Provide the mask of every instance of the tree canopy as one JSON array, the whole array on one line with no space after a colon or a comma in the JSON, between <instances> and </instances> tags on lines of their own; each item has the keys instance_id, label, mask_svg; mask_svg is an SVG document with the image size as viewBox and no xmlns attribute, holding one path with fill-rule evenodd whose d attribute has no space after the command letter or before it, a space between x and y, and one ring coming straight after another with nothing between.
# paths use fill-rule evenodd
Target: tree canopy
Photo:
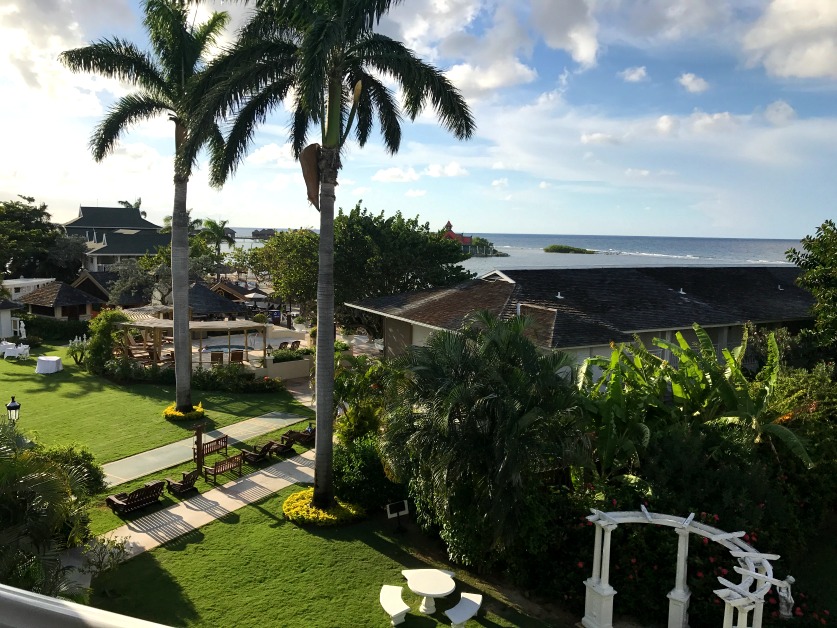
<instances>
[{"instance_id":1,"label":"tree canopy","mask_svg":"<svg viewBox=\"0 0 837 628\"><path fill-rule=\"evenodd\" d=\"M79 237L68 237L59 225L52 222L45 203L36 204L33 197L20 196L18 200L0 202L0 275L7 277L54 277L59 280L68 281L75 278L82 266L86 245L84 239Z\"/></svg>"}]
</instances>

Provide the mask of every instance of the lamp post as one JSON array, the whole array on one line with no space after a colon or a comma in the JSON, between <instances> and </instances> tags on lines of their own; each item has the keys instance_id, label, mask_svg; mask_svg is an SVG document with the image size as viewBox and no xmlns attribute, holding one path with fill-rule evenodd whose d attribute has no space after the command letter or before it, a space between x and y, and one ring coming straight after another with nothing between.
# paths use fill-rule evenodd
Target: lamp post
<instances>
[{"instance_id":1,"label":"lamp post","mask_svg":"<svg viewBox=\"0 0 837 628\"><path fill-rule=\"evenodd\" d=\"M10 402L6 406L8 417L9 422L13 425L15 425L19 417L19 415L21 404L15 400L13 395Z\"/></svg>"}]
</instances>

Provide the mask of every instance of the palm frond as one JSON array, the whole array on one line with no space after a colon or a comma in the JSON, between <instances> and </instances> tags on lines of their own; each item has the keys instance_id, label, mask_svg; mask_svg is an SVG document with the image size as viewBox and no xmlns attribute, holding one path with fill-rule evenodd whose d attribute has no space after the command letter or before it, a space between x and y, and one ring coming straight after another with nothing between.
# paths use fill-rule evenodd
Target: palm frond
<instances>
[{"instance_id":1,"label":"palm frond","mask_svg":"<svg viewBox=\"0 0 837 628\"><path fill-rule=\"evenodd\" d=\"M164 113L172 111L172 103L141 94L129 94L118 100L109 110L105 118L96 126L90 140L90 146L95 160L100 161L112 151L121 134L134 124L150 119Z\"/></svg>"},{"instance_id":2,"label":"palm frond","mask_svg":"<svg viewBox=\"0 0 837 628\"><path fill-rule=\"evenodd\" d=\"M170 96L168 85L166 84L162 68L148 55L129 42L115 38L102 40L89 46L66 51L59 55L60 61L73 72L89 72L135 84L156 97Z\"/></svg>"}]
</instances>

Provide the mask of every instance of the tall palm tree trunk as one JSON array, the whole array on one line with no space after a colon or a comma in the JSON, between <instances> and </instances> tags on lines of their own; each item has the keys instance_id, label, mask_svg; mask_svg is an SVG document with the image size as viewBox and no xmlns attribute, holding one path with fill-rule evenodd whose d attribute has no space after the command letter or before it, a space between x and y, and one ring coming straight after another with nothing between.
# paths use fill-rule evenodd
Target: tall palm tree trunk
<instances>
[{"instance_id":1,"label":"tall palm tree trunk","mask_svg":"<svg viewBox=\"0 0 837 628\"><path fill-rule=\"evenodd\" d=\"M192 351L189 327L188 278L189 245L188 241L189 217L186 205L188 178L177 171L174 177L174 186L175 190L172 217L171 244L171 266L173 317L173 332L175 355L176 399L176 409L181 412L192 412L191 385ZM185 129L176 122L176 150L179 151L185 136Z\"/></svg>"},{"instance_id":2,"label":"tall palm tree trunk","mask_svg":"<svg viewBox=\"0 0 837 628\"><path fill-rule=\"evenodd\" d=\"M335 331L334 322L334 219L335 189L340 166L339 149L322 147L319 162L321 176L320 201L319 265L317 295L316 381L316 420L315 471L313 505L319 508L326 509L332 505L334 498L332 478L333 438L334 352Z\"/></svg>"}]
</instances>

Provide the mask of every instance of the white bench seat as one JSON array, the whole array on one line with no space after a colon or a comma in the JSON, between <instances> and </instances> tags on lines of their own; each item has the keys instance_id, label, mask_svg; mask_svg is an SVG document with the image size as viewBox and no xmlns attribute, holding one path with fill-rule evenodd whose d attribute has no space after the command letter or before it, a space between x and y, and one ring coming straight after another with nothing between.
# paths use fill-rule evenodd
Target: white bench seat
<instances>
[{"instance_id":1,"label":"white bench seat","mask_svg":"<svg viewBox=\"0 0 837 628\"><path fill-rule=\"evenodd\" d=\"M391 585L383 585L381 589L379 598L382 608L391 616L391 626L403 623L406 615L411 608L403 601L402 596L403 587Z\"/></svg>"},{"instance_id":2,"label":"white bench seat","mask_svg":"<svg viewBox=\"0 0 837 628\"><path fill-rule=\"evenodd\" d=\"M450 620L453 628L462 628L467 621L476 615L481 605L483 595L463 592L461 596L460 602L450 609L444 611Z\"/></svg>"}]
</instances>

